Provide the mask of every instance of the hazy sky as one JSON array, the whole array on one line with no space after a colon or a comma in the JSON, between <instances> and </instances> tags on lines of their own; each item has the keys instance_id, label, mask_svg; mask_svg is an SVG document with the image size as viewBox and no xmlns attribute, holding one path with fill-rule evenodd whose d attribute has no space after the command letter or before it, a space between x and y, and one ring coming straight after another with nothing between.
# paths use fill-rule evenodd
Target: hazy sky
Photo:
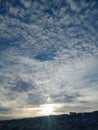
<instances>
[{"instance_id":1,"label":"hazy sky","mask_svg":"<svg viewBox=\"0 0 98 130\"><path fill-rule=\"evenodd\" d=\"M98 0L0 0L0 119L6 119L28 117L40 116L50 114L56 114L67 113L71 111L81 112L86 111L92 111L98 109Z\"/></svg>"}]
</instances>

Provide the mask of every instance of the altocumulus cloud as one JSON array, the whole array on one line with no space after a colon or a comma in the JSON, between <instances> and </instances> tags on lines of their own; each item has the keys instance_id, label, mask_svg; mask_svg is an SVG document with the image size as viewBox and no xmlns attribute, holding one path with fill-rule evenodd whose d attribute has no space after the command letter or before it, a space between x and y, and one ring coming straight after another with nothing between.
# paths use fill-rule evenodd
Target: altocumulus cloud
<instances>
[{"instance_id":1,"label":"altocumulus cloud","mask_svg":"<svg viewBox=\"0 0 98 130\"><path fill-rule=\"evenodd\" d=\"M18 118L22 117L33 116L37 116L42 115L41 111L43 104L56 104L54 114L64 113L71 111L90 111L98 109L97 101L98 101L97 94L98 96L98 68L97 70L98 62L98 28L97 30L98 22L98 1L96 0L55 0L1 0L0 3L0 119ZM24 114L26 110L27 114Z\"/></svg>"}]
</instances>

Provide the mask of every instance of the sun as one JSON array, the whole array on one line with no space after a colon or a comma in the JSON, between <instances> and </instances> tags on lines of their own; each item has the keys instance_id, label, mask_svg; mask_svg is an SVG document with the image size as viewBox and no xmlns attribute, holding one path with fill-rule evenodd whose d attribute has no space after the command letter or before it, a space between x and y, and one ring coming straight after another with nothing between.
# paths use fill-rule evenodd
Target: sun
<instances>
[{"instance_id":1,"label":"sun","mask_svg":"<svg viewBox=\"0 0 98 130\"><path fill-rule=\"evenodd\" d=\"M54 105L52 104L45 104L43 109L43 113L46 115L48 115L52 114L54 109Z\"/></svg>"}]
</instances>

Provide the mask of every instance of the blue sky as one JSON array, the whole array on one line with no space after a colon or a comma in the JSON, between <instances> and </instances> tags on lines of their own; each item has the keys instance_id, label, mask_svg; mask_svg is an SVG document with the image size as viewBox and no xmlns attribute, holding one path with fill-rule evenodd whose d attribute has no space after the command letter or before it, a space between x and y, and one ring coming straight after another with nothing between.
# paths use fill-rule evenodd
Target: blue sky
<instances>
[{"instance_id":1,"label":"blue sky","mask_svg":"<svg viewBox=\"0 0 98 130\"><path fill-rule=\"evenodd\" d=\"M92 111L98 109L97 101L98 103L98 37L98 0L1 0L0 3L0 119L9 119L16 118L40 116L45 115L44 111L44 107L48 104L53 105L53 110L51 114L58 114L67 113L71 111L81 112L86 111Z\"/></svg>"}]
</instances>

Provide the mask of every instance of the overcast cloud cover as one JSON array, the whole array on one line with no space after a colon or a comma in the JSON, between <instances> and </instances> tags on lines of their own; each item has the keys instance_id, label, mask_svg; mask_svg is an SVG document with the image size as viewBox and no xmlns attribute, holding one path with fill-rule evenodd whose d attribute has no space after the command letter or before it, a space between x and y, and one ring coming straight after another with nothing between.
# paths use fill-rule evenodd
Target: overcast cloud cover
<instances>
[{"instance_id":1,"label":"overcast cloud cover","mask_svg":"<svg viewBox=\"0 0 98 130\"><path fill-rule=\"evenodd\" d=\"M45 104L54 104L54 110L53 114L67 113L71 111L81 112L85 111L89 111L98 110L98 45L98 0L1 0L0 3L0 119L6 119L26 117L31 117L43 115L42 110Z\"/></svg>"}]
</instances>

